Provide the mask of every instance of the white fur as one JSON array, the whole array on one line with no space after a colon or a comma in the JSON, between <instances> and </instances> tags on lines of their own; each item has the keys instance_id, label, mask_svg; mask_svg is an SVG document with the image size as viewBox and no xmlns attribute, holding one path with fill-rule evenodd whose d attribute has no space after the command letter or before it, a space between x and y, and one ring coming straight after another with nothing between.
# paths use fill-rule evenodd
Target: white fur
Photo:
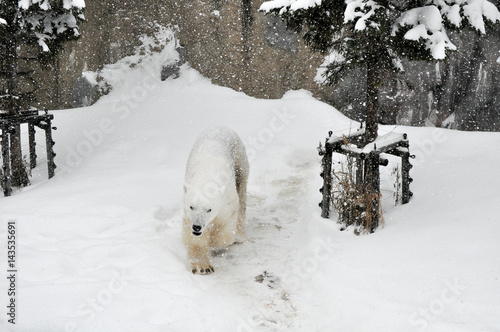
<instances>
[{"instance_id":1,"label":"white fur","mask_svg":"<svg viewBox=\"0 0 500 332\"><path fill-rule=\"evenodd\" d=\"M246 202L246 189L249 170L249 166L244 145L239 137L233 130L223 127L210 127L203 132L196 142L190 154L186 168L184 192L183 240L187 250L193 273L199 273L206 274L215 271L210 263L210 250L224 248L236 242L243 242L245 238L243 223L245 218Z\"/></svg>"}]
</instances>

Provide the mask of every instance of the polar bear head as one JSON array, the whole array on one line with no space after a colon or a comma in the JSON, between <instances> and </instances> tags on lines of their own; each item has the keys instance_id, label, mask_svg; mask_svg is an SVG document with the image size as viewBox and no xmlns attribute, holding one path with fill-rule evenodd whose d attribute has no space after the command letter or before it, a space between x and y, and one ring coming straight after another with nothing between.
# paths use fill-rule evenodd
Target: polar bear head
<instances>
[{"instance_id":1,"label":"polar bear head","mask_svg":"<svg viewBox=\"0 0 500 332\"><path fill-rule=\"evenodd\" d=\"M222 197L225 189L223 187L203 188L206 190L199 190L198 188L188 184L184 184L184 212L191 222L191 231L194 236L201 236L206 229L219 213L221 207Z\"/></svg>"}]
</instances>

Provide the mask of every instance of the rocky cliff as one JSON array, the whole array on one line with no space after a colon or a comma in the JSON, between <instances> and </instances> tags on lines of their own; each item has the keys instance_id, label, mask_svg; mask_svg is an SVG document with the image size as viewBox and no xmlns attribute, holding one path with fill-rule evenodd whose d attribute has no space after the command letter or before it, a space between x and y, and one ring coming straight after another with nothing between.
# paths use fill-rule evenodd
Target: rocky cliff
<instances>
[{"instance_id":1,"label":"rocky cliff","mask_svg":"<svg viewBox=\"0 0 500 332\"><path fill-rule=\"evenodd\" d=\"M321 56L313 53L305 46L298 35L287 30L279 19L263 15L258 10L263 0L207 0L203 1L153 0L105 1L87 0L87 22L82 28L82 37L79 41L69 44L49 73L43 75L43 87L38 94L42 105L49 108L69 107L92 99L93 88L80 79L82 72L89 70L93 71L130 53L138 43L138 36L153 32L156 24L177 24L180 29L180 40L186 50L190 64L215 83L235 89L259 98L280 98L287 90L304 88L313 92L316 97L333 105L346 114L356 119L362 119L364 99L364 72L354 72L335 87L320 87L314 81L316 70L322 62ZM470 31L449 36L459 49L447 62L426 63L410 62L405 64L405 72L386 81L380 97L383 109L380 119L381 123L393 123L409 125L434 125L466 130L500 130L500 26L489 30L486 39Z\"/></svg>"}]
</instances>

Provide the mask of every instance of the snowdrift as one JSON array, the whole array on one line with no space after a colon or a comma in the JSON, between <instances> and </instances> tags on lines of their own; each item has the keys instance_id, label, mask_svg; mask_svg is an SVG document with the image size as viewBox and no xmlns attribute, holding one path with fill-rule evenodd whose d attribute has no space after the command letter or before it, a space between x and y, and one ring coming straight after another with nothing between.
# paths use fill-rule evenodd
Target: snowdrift
<instances>
[{"instance_id":1,"label":"snowdrift","mask_svg":"<svg viewBox=\"0 0 500 332\"><path fill-rule=\"evenodd\" d=\"M408 132L411 152L417 155L412 172L414 197L408 205L392 205L390 189L384 192L385 226L372 235L356 236L350 231L340 232L334 214L331 220L320 219L320 160L315 149L331 129L338 135L359 126L329 106L313 99L307 91L291 91L279 100L259 100L213 84L185 64L178 79L159 81L158 58L152 56L132 68L123 66L113 75L113 91L89 108L55 111L56 176L47 182L43 159L34 171L32 185L0 200L1 265L7 271L7 222L15 221L17 232L17 313L15 326L7 322L7 280L2 278L0 300L5 312L0 319L0 331L395 331L500 331L500 229L499 216L500 196L498 175L500 134L449 131L435 128L381 127L381 132ZM213 258L217 271L209 276L193 276L187 267L187 257L181 242L182 188L185 164L192 145L201 131L212 124L234 128L246 144L250 163L247 220L248 241Z\"/></svg>"}]
</instances>

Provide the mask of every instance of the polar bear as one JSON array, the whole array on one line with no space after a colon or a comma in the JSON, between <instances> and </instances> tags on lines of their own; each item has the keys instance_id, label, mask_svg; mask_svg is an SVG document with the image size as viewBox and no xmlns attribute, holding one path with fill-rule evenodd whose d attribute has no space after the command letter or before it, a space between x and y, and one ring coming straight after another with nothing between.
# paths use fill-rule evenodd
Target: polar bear
<instances>
[{"instance_id":1,"label":"polar bear","mask_svg":"<svg viewBox=\"0 0 500 332\"><path fill-rule=\"evenodd\" d=\"M195 143L187 161L184 190L183 241L187 251L193 273L208 274L214 272L210 259L211 250L221 249L235 243L245 242L244 224L246 208L246 193L249 168L245 147L237 134L229 128L217 126L206 129L200 136Z\"/></svg>"}]
</instances>

